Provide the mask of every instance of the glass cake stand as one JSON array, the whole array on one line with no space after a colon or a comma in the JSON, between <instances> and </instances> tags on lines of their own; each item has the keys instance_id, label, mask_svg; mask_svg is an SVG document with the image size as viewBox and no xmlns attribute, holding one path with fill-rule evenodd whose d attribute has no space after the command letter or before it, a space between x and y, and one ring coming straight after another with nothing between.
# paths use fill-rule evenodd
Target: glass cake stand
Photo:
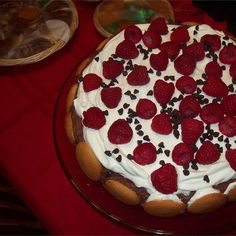
<instances>
[{"instance_id":1,"label":"glass cake stand","mask_svg":"<svg viewBox=\"0 0 236 236\"><path fill-rule=\"evenodd\" d=\"M69 143L64 128L64 119L66 112L66 100L70 87L75 83L76 79L75 71L73 71L70 76L66 79L56 103L53 122L53 134L55 147L58 157L58 159L67 177L77 192L97 210L111 219L121 223L121 225L125 225L142 232L158 234L208 234L213 233L220 234L229 232L236 227L236 220L235 216L236 208L236 203L229 203L219 210L211 214L195 215L187 213L173 218L161 218L152 216L145 213L141 206L129 206L122 203L115 199L107 192L103 188L101 184L90 180L86 177L79 167L75 157L75 147Z\"/></svg>"}]
</instances>

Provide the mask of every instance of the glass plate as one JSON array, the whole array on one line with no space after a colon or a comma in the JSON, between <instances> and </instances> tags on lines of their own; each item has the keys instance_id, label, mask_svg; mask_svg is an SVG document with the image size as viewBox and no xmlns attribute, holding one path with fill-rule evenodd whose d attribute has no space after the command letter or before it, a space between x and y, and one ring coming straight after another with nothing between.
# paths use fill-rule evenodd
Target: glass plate
<instances>
[{"instance_id":1,"label":"glass plate","mask_svg":"<svg viewBox=\"0 0 236 236\"><path fill-rule=\"evenodd\" d=\"M54 140L55 146L60 163L66 175L72 184L81 195L94 207L99 211L112 219L132 228L141 231L158 234L202 234L217 233L217 234L230 232L231 230L235 229L236 221L235 215L236 209L236 203L228 203L222 208L214 213L201 215L195 215L187 213L176 217L168 218L164 218L154 217L145 213L141 206L129 206L122 203L112 197L109 193L105 191L100 183L96 183L88 179L83 173L77 163L75 156L75 147L69 143L64 128L64 119L66 112L66 100L70 87L76 82L75 72L74 70L64 83L56 104L54 115L53 131L54 135Z\"/></svg>"}]
</instances>

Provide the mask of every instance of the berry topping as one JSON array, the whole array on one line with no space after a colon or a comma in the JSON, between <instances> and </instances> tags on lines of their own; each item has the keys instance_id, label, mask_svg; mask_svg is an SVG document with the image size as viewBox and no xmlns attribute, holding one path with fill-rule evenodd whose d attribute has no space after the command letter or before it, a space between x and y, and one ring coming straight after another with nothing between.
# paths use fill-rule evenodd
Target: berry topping
<instances>
[{"instance_id":1,"label":"berry topping","mask_svg":"<svg viewBox=\"0 0 236 236\"><path fill-rule=\"evenodd\" d=\"M154 104L151 100L147 99L143 98L145 99L140 99L138 103L137 102L136 111L137 113L140 118L145 119L150 119L156 114L157 110L155 103Z\"/></svg>"},{"instance_id":2,"label":"berry topping","mask_svg":"<svg viewBox=\"0 0 236 236\"><path fill-rule=\"evenodd\" d=\"M145 33L144 33L142 38L143 42L146 47L151 49L159 47L161 42L161 36L157 34L156 34L152 31L148 30L150 31L145 31Z\"/></svg>"},{"instance_id":3,"label":"berry topping","mask_svg":"<svg viewBox=\"0 0 236 236\"><path fill-rule=\"evenodd\" d=\"M151 54L150 59L150 64L152 67L153 68L158 71L162 71L166 70L168 63L168 57L166 52L165 51L161 51L157 54Z\"/></svg>"},{"instance_id":4,"label":"berry topping","mask_svg":"<svg viewBox=\"0 0 236 236\"><path fill-rule=\"evenodd\" d=\"M183 54L184 54L188 55L192 57L197 61L202 61L200 60L204 59L205 55L204 48L202 44L198 42L194 42L183 49Z\"/></svg>"},{"instance_id":5,"label":"berry topping","mask_svg":"<svg viewBox=\"0 0 236 236\"><path fill-rule=\"evenodd\" d=\"M221 106L224 113L229 116L236 116L236 94L231 94L229 95L224 97L221 102Z\"/></svg>"},{"instance_id":6,"label":"berry topping","mask_svg":"<svg viewBox=\"0 0 236 236\"><path fill-rule=\"evenodd\" d=\"M203 121L208 124L212 124L217 123L222 120L223 116L223 111L222 113L221 106L217 103L211 103L206 105L201 109L200 116Z\"/></svg>"},{"instance_id":7,"label":"berry topping","mask_svg":"<svg viewBox=\"0 0 236 236\"><path fill-rule=\"evenodd\" d=\"M219 79L222 75L222 70L221 66L216 62L218 61L212 61L208 63L205 68L205 72L208 77L211 76L218 77Z\"/></svg>"},{"instance_id":8,"label":"berry topping","mask_svg":"<svg viewBox=\"0 0 236 236\"><path fill-rule=\"evenodd\" d=\"M136 147L133 152L133 160L137 163L141 165L147 165L153 163L156 159L156 147L151 143L142 143L137 146Z\"/></svg>"},{"instance_id":9,"label":"berry topping","mask_svg":"<svg viewBox=\"0 0 236 236\"><path fill-rule=\"evenodd\" d=\"M196 62L193 57L185 54L181 54L174 62L174 66L176 71L181 74L184 75L188 75L192 74L196 66Z\"/></svg>"},{"instance_id":10,"label":"berry topping","mask_svg":"<svg viewBox=\"0 0 236 236\"><path fill-rule=\"evenodd\" d=\"M226 46L220 51L219 57L220 61L225 64L231 64L235 62L236 62L236 46L232 44L230 44Z\"/></svg>"},{"instance_id":11,"label":"berry topping","mask_svg":"<svg viewBox=\"0 0 236 236\"><path fill-rule=\"evenodd\" d=\"M194 154L193 149L188 144L184 143L178 143L174 148L172 152L172 158L175 163L182 166L190 163L193 158Z\"/></svg>"},{"instance_id":12,"label":"berry topping","mask_svg":"<svg viewBox=\"0 0 236 236\"><path fill-rule=\"evenodd\" d=\"M83 121L82 121L85 126L91 128L95 129L99 129L103 127L105 125L106 121L104 113L97 107L92 107L88 109L89 110L83 112Z\"/></svg>"},{"instance_id":13,"label":"berry topping","mask_svg":"<svg viewBox=\"0 0 236 236\"><path fill-rule=\"evenodd\" d=\"M137 48L136 47L135 43L132 43L134 42L127 40L125 40L123 41L117 45L115 54L119 57L125 59L132 59L136 58L139 54L139 52Z\"/></svg>"},{"instance_id":14,"label":"berry topping","mask_svg":"<svg viewBox=\"0 0 236 236\"><path fill-rule=\"evenodd\" d=\"M188 76L183 76L179 78L176 83L176 88L183 93L188 94L193 94L197 87L197 85L195 81L192 77Z\"/></svg>"},{"instance_id":15,"label":"berry topping","mask_svg":"<svg viewBox=\"0 0 236 236\"><path fill-rule=\"evenodd\" d=\"M170 82L171 83L168 83L162 80L158 80L155 82L154 89L154 95L158 103L162 105L167 104L170 100L171 99L175 89L174 84Z\"/></svg>"},{"instance_id":16,"label":"berry topping","mask_svg":"<svg viewBox=\"0 0 236 236\"><path fill-rule=\"evenodd\" d=\"M114 79L120 75L124 70L123 64L121 62L113 60L107 60L109 61L104 61L103 64L103 76L107 79L112 80L110 79Z\"/></svg>"},{"instance_id":17,"label":"berry topping","mask_svg":"<svg viewBox=\"0 0 236 236\"><path fill-rule=\"evenodd\" d=\"M98 75L91 73L87 74L86 74L83 79L83 87L85 92L89 92L93 90L95 90L99 88L102 82L102 80Z\"/></svg>"},{"instance_id":18,"label":"berry topping","mask_svg":"<svg viewBox=\"0 0 236 236\"><path fill-rule=\"evenodd\" d=\"M149 30L155 32L155 34L162 35L164 35L168 33L168 28L166 22L166 20L164 18L160 17L155 19L151 22L151 23L148 29Z\"/></svg>"},{"instance_id":19,"label":"berry topping","mask_svg":"<svg viewBox=\"0 0 236 236\"><path fill-rule=\"evenodd\" d=\"M125 40L127 40L131 41L136 44L137 43L142 39L142 32L140 28L138 26L134 25L130 25L125 29L124 34Z\"/></svg>"},{"instance_id":20,"label":"berry topping","mask_svg":"<svg viewBox=\"0 0 236 236\"><path fill-rule=\"evenodd\" d=\"M172 127L171 119L170 118L167 114L163 113L162 114L156 115L153 119L151 125L152 130L158 134L167 135L171 133L173 128Z\"/></svg>"},{"instance_id":21,"label":"berry topping","mask_svg":"<svg viewBox=\"0 0 236 236\"><path fill-rule=\"evenodd\" d=\"M177 172L175 168L172 164L168 163L166 164L165 164L161 167L153 172L151 175L151 180L154 187L160 192L165 194L169 194L173 193L177 191Z\"/></svg>"},{"instance_id":22,"label":"berry topping","mask_svg":"<svg viewBox=\"0 0 236 236\"><path fill-rule=\"evenodd\" d=\"M234 80L236 77L236 62L234 62L234 63L230 65L230 69L229 70L230 75Z\"/></svg>"},{"instance_id":23,"label":"berry topping","mask_svg":"<svg viewBox=\"0 0 236 236\"><path fill-rule=\"evenodd\" d=\"M182 121L181 126L182 136L182 140L184 143L191 144L195 144L203 132L204 131L204 127L203 122L195 119L190 118L186 118Z\"/></svg>"},{"instance_id":24,"label":"berry topping","mask_svg":"<svg viewBox=\"0 0 236 236\"><path fill-rule=\"evenodd\" d=\"M180 112L183 117L187 118L192 118L196 117L199 113L201 109L200 105L198 101L193 95L189 95L189 96L184 97L184 99L180 102L179 109Z\"/></svg>"},{"instance_id":25,"label":"berry topping","mask_svg":"<svg viewBox=\"0 0 236 236\"><path fill-rule=\"evenodd\" d=\"M109 88L110 87L106 87L102 89L101 94L101 98L104 104L109 108L113 108L117 107L121 99L122 93L122 92L121 88L117 87L113 87Z\"/></svg>"},{"instance_id":26,"label":"berry topping","mask_svg":"<svg viewBox=\"0 0 236 236\"><path fill-rule=\"evenodd\" d=\"M205 50L208 51L218 51L221 47L221 41L219 36L217 35L213 35L207 34L203 36L202 37L200 41L203 45Z\"/></svg>"},{"instance_id":27,"label":"berry topping","mask_svg":"<svg viewBox=\"0 0 236 236\"><path fill-rule=\"evenodd\" d=\"M210 141L205 141L200 147L197 152L195 157L196 161L200 164L211 164L217 161L220 157L220 153L218 149L215 144L214 144Z\"/></svg>"},{"instance_id":28,"label":"berry topping","mask_svg":"<svg viewBox=\"0 0 236 236\"><path fill-rule=\"evenodd\" d=\"M189 41L190 37L187 29L183 26L179 26L178 28L174 29L175 30L171 33L170 37L172 41L176 41L180 43L185 43Z\"/></svg>"},{"instance_id":29,"label":"berry topping","mask_svg":"<svg viewBox=\"0 0 236 236\"><path fill-rule=\"evenodd\" d=\"M123 119L119 119L114 122L113 122L108 131L108 138L111 143L116 144L124 144L128 143L132 139L133 133L133 132L127 121Z\"/></svg>"},{"instance_id":30,"label":"berry topping","mask_svg":"<svg viewBox=\"0 0 236 236\"><path fill-rule=\"evenodd\" d=\"M161 51L165 51L167 54L168 58L171 58L169 59L174 60L178 55L180 51L180 46L178 42L174 41L168 41L163 43L162 43L159 48Z\"/></svg>"},{"instance_id":31,"label":"berry topping","mask_svg":"<svg viewBox=\"0 0 236 236\"><path fill-rule=\"evenodd\" d=\"M232 169L236 171L236 149L229 149L228 151L227 149L225 156L226 154L226 159L229 163Z\"/></svg>"},{"instance_id":32,"label":"berry topping","mask_svg":"<svg viewBox=\"0 0 236 236\"><path fill-rule=\"evenodd\" d=\"M133 86L139 85L143 85L147 84L150 80L148 73L148 71L146 67L144 66L138 66L127 76L127 80L130 85L135 85Z\"/></svg>"},{"instance_id":33,"label":"berry topping","mask_svg":"<svg viewBox=\"0 0 236 236\"><path fill-rule=\"evenodd\" d=\"M220 130L222 134L226 135L228 137L232 137L236 135L236 118L234 117L224 117L219 123L219 130Z\"/></svg>"}]
</instances>

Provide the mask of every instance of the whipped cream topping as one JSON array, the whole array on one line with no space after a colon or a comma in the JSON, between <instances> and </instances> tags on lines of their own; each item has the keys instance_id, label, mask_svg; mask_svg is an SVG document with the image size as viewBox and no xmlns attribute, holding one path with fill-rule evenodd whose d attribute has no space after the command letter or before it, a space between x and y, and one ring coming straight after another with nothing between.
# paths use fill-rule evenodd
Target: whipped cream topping
<instances>
[{"instance_id":1,"label":"whipped cream topping","mask_svg":"<svg viewBox=\"0 0 236 236\"><path fill-rule=\"evenodd\" d=\"M169 82L175 83L182 75L177 72L174 67L174 63L169 60L168 69L159 73L150 67L149 59L144 59L144 54L140 52L138 57L132 60L132 64L142 65L146 66L149 71L150 82L144 86L132 86L128 84L126 79L127 75L122 74L116 78L118 82L114 86L122 88L122 98L117 107L113 109L108 109L102 101L100 95L102 88L88 92L84 92L82 84L79 87L77 97L74 101L74 106L79 117L83 118L83 112L89 108L94 106L98 107L103 111L107 110L109 114L106 117L106 124L99 130L83 127L84 140L89 144L103 166L108 169L118 173L132 181L138 187L144 187L150 195L147 201L168 199L180 201L177 194L181 193L188 196L192 190L196 192L189 202L189 204L200 197L210 193L220 192L214 188L214 185L236 178L236 173L230 166L225 157L227 146L236 147L236 137L230 138L226 142L224 141L227 137L221 134L218 128L218 124L211 124L210 129L220 134L215 137L213 136L212 143L220 145L222 152L219 160L212 164L205 165L197 164L190 164L186 175L186 170L181 166L174 163L171 157L171 153L176 144L182 142L181 133L181 127L178 128L179 135L161 135L154 132L151 128L151 120L145 120L135 116L135 118L142 127L143 135L138 134L138 131L134 129L137 125L134 121L129 125L133 130L133 137L129 143L120 145L114 145L108 140L107 133L109 128L114 121L118 119L125 119L129 116L128 112L129 108L135 110L137 102L142 98L146 98L154 102L157 108L157 115L163 108L157 102L155 98L149 91L152 90L157 79L165 80L169 78ZM176 169L178 176L178 191L172 194L164 194L156 190L153 186L150 177L151 173L162 166L163 162L172 164ZM104 83L108 84L112 81L103 78L102 63L114 55L116 47L120 42L124 40L124 30L117 35L110 39L104 47L95 57L82 73L82 77L89 73L95 73L102 78ZM155 162L151 164L142 166L132 160L127 158L128 154L132 154L139 140L152 142L159 151ZM218 34L221 38L222 44L235 43L221 32L213 30L210 26L206 25L193 26L188 28L190 39L187 45L192 44L195 38L198 42L204 34ZM194 72L190 76L196 80L203 80L202 76L206 65L212 58L205 56L205 58L197 63ZM228 85L234 86L228 94L235 93L236 89L236 84L232 85L231 78L229 74L229 66L224 65L222 80ZM178 25L168 25L169 33L161 36L163 42L169 41L171 32ZM166 109L170 108L178 110L179 104L181 99L177 99L178 101L168 104ZM172 98L179 98L183 95L176 88ZM214 98L207 95L202 90L201 94L209 100L206 103L211 103ZM224 193L228 193L236 184L231 182ZM148 29L149 24L138 25L143 32ZM199 148L202 144L200 138L195 145ZM147 49L141 40L138 44L142 45L142 48ZM207 133L207 126L204 122L204 133ZM159 49L152 49L152 53L158 53ZM129 90L134 96L132 97L126 94ZM112 153L114 149L119 149L119 153ZM129 60L125 60L124 68L126 67ZM130 104L128 108L124 108L124 104ZM106 155L105 151L109 151L111 155ZM220 55L218 50L215 55ZM128 75L132 71L127 71ZM117 111L122 109L122 113ZM195 118L201 120L199 116ZM222 141L218 141L221 136ZM117 57L116 60L122 60ZM218 61L220 65L224 64ZM201 88L202 84L197 86Z\"/></svg>"}]
</instances>

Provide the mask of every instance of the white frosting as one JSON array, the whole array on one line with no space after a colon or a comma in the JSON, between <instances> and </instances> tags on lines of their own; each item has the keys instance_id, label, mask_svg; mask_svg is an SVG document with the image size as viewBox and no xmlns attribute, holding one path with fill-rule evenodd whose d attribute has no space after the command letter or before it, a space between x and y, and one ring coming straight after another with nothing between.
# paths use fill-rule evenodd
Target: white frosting
<instances>
[{"instance_id":1,"label":"white frosting","mask_svg":"<svg viewBox=\"0 0 236 236\"><path fill-rule=\"evenodd\" d=\"M149 165L142 166L127 158L127 154L132 154L138 140L142 140L141 136L136 134L134 121L130 125L133 130L133 138L128 144L116 145L110 143L107 137L107 132L112 123L118 119L125 119L129 116L127 113L128 109L124 109L122 116L117 113L118 109L122 108L124 103L130 104L130 108L135 109L137 102L140 98L147 98L156 103L158 114L162 108L156 101L154 96L147 96L148 91L153 89L156 79L164 79L164 76L175 76L175 81L183 75L176 72L173 62L169 61L168 70L162 72L161 76L157 76L153 68L154 73L149 73L150 82L144 86L132 86L127 83L126 77L122 74L116 78L119 82L116 86L118 86L122 89L123 93L121 100L117 108L112 109L108 109L101 100L100 95L102 88L85 93L82 86L79 85L78 98L74 100L74 104L77 114L83 118L83 112L90 107L95 106L99 107L102 111L108 110L109 114L106 118L106 123L101 129L97 130L85 127L83 128L84 138L90 145L97 157L104 167L118 173L134 182L137 187L145 187L150 195L148 201L159 199L170 199L180 201L176 194L181 193L187 194L191 191L196 191L195 195L191 199L190 203L202 196L214 192L219 192L211 186L236 178L236 173L225 159L225 152L226 150L224 141L220 144L223 148L223 153L218 161L209 165L202 165L198 164L198 171L189 167L190 174L186 177L183 173L183 167L177 165L172 161L171 152L168 158L165 153L157 154L157 158L155 162ZM155 170L161 167L160 159L175 166L178 174L178 191L172 194L163 194L159 192L154 188L150 179L150 174ZM95 73L103 78L102 67L102 62L107 60L115 51L116 46L124 39L123 31L112 38L98 54L99 60L93 60L84 70L82 76L91 73ZM179 128L180 136L178 140L173 134L167 135L160 135L152 131L150 126L151 120L145 120L138 118L142 127L144 134L149 136L150 140L157 148L159 143L163 141L165 148L162 150L173 150L174 146L181 142L181 128ZM198 34L194 34L195 26L188 28L190 39L188 44L192 43L194 38L199 41L202 36L206 34L217 34L222 37L222 42L224 36L223 32L216 31L206 25L199 25ZM206 64L213 59L205 57L202 61L198 62L192 76L195 80L202 79L202 75ZM138 57L132 60L133 64L144 65L150 70L149 59L143 61L143 54L140 53ZM223 71L222 79L228 85L232 82L229 73L229 68L226 64L226 70ZM137 99L131 100L129 96L123 94L129 90L133 93L136 88L140 92L136 94ZM170 25L168 35L162 36L162 42L169 41L171 29L178 26ZM107 150L113 151L115 148L119 148L119 153L108 157L104 152ZM144 24L139 26L143 32L147 29L148 25ZM219 133L218 126L219 125L215 124L210 127ZM236 146L234 137L228 142L234 147ZM177 97L181 94L176 88L173 97ZM116 159L117 155L122 155L122 159L120 163ZM209 178L209 184L203 179L206 174ZM213 138L212 143L219 143L218 138ZM160 49L153 49L151 53L158 53ZM173 108L178 109L179 102L176 102ZM200 139L196 144L199 149L201 144ZM214 98L205 95L211 102ZM231 189L232 184L227 188L226 193ZM103 79L107 85L111 81ZM142 42L138 42L145 48ZM234 42L229 39L228 42Z\"/></svg>"}]
</instances>

